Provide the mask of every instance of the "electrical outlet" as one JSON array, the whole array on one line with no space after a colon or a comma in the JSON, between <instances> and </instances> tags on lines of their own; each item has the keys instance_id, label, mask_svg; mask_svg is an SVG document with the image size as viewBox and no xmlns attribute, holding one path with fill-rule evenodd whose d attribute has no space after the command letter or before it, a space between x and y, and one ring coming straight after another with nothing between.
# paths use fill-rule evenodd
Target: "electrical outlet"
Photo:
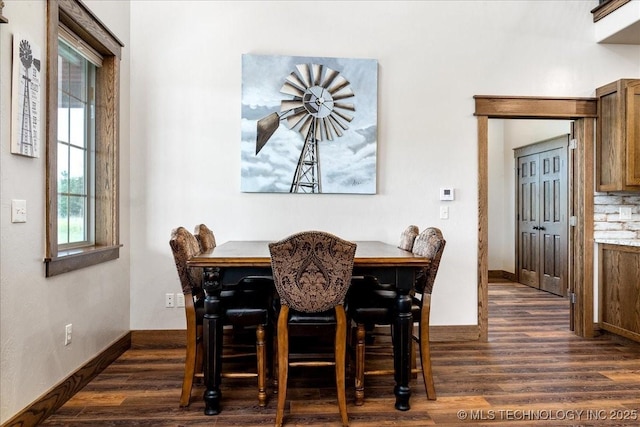
<instances>
[{"instance_id":1,"label":"electrical outlet","mask_svg":"<svg viewBox=\"0 0 640 427\"><path fill-rule=\"evenodd\" d=\"M182 293L176 293L176 307L184 307L185 305L185 301L184 294Z\"/></svg>"},{"instance_id":2,"label":"electrical outlet","mask_svg":"<svg viewBox=\"0 0 640 427\"><path fill-rule=\"evenodd\" d=\"M622 220L631 220L633 215L631 207L620 207L619 210L619 219Z\"/></svg>"},{"instance_id":3,"label":"electrical outlet","mask_svg":"<svg viewBox=\"0 0 640 427\"><path fill-rule=\"evenodd\" d=\"M166 293L165 296L165 307L168 308L173 308L175 305L175 297L173 293Z\"/></svg>"},{"instance_id":4,"label":"electrical outlet","mask_svg":"<svg viewBox=\"0 0 640 427\"><path fill-rule=\"evenodd\" d=\"M72 339L72 324L67 324L65 327L65 346L69 345L71 343Z\"/></svg>"},{"instance_id":5,"label":"electrical outlet","mask_svg":"<svg viewBox=\"0 0 640 427\"><path fill-rule=\"evenodd\" d=\"M26 200L11 200L11 219L12 223L25 223L27 220L27 213Z\"/></svg>"}]
</instances>

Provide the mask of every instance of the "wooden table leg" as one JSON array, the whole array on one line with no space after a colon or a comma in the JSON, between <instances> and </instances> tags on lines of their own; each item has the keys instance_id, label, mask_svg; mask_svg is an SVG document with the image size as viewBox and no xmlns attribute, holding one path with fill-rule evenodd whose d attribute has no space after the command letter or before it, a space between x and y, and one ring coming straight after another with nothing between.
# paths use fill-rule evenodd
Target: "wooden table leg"
<instances>
[{"instance_id":1,"label":"wooden table leg","mask_svg":"<svg viewBox=\"0 0 640 427\"><path fill-rule=\"evenodd\" d=\"M204 272L203 285L205 296L204 306L205 312L203 322L203 338L204 360L203 372L206 389L203 396L205 404L204 415L217 415L220 411L220 407L221 393L220 389L221 379L221 374L223 323L220 298L221 284L221 273L220 268L205 268Z\"/></svg>"},{"instance_id":2,"label":"wooden table leg","mask_svg":"<svg viewBox=\"0 0 640 427\"><path fill-rule=\"evenodd\" d=\"M394 362L395 380L396 384L394 390L396 398L395 408L402 411L410 410L409 400L411 393L409 383L411 372L411 339L413 321L411 310L412 300L409 294L410 290L413 285L413 272L408 269L399 269L398 273L397 294L396 304L397 316L393 326L394 328Z\"/></svg>"}]
</instances>

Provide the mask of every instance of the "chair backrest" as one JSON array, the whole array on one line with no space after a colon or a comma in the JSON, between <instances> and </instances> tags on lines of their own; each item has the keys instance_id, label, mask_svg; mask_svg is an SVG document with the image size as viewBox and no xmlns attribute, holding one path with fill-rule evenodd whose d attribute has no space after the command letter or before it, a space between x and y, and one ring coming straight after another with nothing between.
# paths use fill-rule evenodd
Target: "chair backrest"
<instances>
[{"instance_id":1,"label":"chair backrest","mask_svg":"<svg viewBox=\"0 0 640 427\"><path fill-rule=\"evenodd\" d=\"M418 227L414 225L410 225L402 232L400 242L398 246L401 249L408 251L412 251L413 249L414 242L419 233Z\"/></svg>"},{"instance_id":2,"label":"chair backrest","mask_svg":"<svg viewBox=\"0 0 640 427\"><path fill-rule=\"evenodd\" d=\"M431 294L433 286L439 267L442 255L446 242L440 230L434 227L429 227L419 234L414 243L413 252L416 255L431 258L430 265L420 272L416 279L416 290L422 293Z\"/></svg>"},{"instance_id":3,"label":"chair backrest","mask_svg":"<svg viewBox=\"0 0 640 427\"><path fill-rule=\"evenodd\" d=\"M179 227L172 230L170 244L183 291L183 293L191 293L195 294L194 289L201 287L202 277L202 269L198 268L188 268L187 263L188 259L200 252L200 248L197 239L185 227Z\"/></svg>"},{"instance_id":4,"label":"chair backrest","mask_svg":"<svg viewBox=\"0 0 640 427\"><path fill-rule=\"evenodd\" d=\"M196 238L200 246L200 251L204 252L208 251L216 247L216 242L215 237L213 231L208 228L205 224L200 224L195 227L194 232Z\"/></svg>"},{"instance_id":5,"label":"chair backrest","mask_svg":"<svg viewBox=\"0 0 640 427\"><path fill-rule=\"evenodd\" d=\"M356 248L356 244L342 239L329 233L318 231L304 231L290 236L278 242L269 244L272 268L276 289L280 297L282 304L300 312L315 313L328 310L344 303L345 296L350 285Z\"/></svg>"}]
</instances>

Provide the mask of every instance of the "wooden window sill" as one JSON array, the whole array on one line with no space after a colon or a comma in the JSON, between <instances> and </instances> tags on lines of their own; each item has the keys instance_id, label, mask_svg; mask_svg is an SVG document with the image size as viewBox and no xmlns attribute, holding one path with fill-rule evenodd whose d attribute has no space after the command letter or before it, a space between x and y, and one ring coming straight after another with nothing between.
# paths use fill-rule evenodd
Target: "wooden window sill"
<instances>
[{"instance_id":1,"label":"wooden window sill","mask_svg":"<svg viewBox=\"0 0 640 427\"><path fill-rule=\"evenodd\" d=\"M72 249L59 252L56 257L48 258L44 260L46 264L46 277L50 277L105 262L117 259L119 258L119 249L123 245L116 245L112 246L95 246L83 248Z\"/></svg>"}]
</instances>

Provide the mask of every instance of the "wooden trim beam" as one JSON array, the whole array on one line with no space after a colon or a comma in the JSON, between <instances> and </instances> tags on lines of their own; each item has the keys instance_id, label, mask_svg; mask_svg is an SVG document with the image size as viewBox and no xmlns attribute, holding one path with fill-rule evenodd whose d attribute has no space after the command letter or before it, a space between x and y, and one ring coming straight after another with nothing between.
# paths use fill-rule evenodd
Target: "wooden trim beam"
<instances>
[{"instance_id":1,"label":"wooden trim beam","mask_svg":"<svg viewBox=\"0 0 640 427\"><path fill-rule=\"evenodd\" d=\"M609 0L598 5L598 6L591 10L591 12L593 15L593 21L594 23L598 21L619 8L632 0Z\"/></svg>"},{"instance_id":2,"label":"wooden trim beam","mask_svg":"<svg viewBox=\"0 0 640 427\"><path fill-rule=\"evenodd\" d=\"M488 149L488 116L478 116L478 172L479 176L478 183L478 245L477 284L478 306L477 311L480 340L484 342L488 340L488 232L488 172L489 168Z\"/></svg>"},{"instance_id":3,"label":"wooden trim beam","mask_svg":"<svg viewBox=\"0 0 640 427\"><path fill-rule=\"evenodd\" d=\"M474 96L475 102L475 115L493 118L536 119L544 118L549 119L573 119L585 117L597 117L597 98L558 98L536 97L499 96L479 95Z\"/></svg>"}]
</instances>

